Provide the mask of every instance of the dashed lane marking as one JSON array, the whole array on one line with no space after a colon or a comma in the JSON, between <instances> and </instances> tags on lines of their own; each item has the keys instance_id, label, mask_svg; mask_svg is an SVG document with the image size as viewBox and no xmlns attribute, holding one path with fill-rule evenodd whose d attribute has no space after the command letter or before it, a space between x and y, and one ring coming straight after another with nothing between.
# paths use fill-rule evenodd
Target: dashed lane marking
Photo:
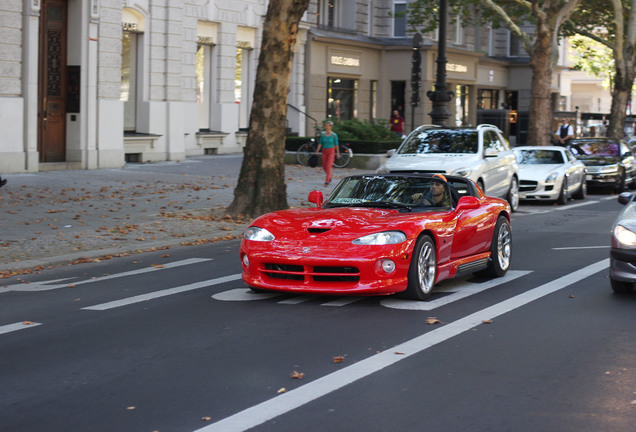
<instances>
[{"instance_id":1,"label":"dashed lane marking","mask_svg":"<svg viewBox=\"0 0 636 432\"><path fill-rule=\"evenodd\" d=\"M1 326L0 327L0 334L4 334L16 331L35 327L41 325L41 323L32 322L28 322L24 321L26 322L22 322Z\"/></svg>"}]
</instances>

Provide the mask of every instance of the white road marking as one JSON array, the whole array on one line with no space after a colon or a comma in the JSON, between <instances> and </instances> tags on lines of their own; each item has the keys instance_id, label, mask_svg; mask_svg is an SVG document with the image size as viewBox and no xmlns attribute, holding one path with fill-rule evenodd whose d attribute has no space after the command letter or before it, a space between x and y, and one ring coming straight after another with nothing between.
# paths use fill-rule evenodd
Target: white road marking
<instances>
[{"instance_id":1,"label":"white road marking","mask_svg":"<svg viewBox=\"0 0 636 432\"><path fill-rule=\"evenodd\" d=\"M29 328L35 327L41 325L41 323L31 322L21 322L17 323L7 325L1 326L0 327L0 334L3 334L12 332Z\"/></svg>"},{"instance_id":2,"label":"white road marking","mask_svg":"<svg viewBox=\"0 0 636 432\"><path fill-rule=\"evenodd\" d=\"M590 246L570 247L562 247L552 248L552 250L565 250L594 249L606 249L610 248L609 244L604 246Z\"/></svg>"},{"instance_id":3,"label":"white road marking","mask_svg":"<svg viewBox=\"0 0 636 432\"><path fill-rule=\"evenodd\" d=\"M484 321L493 319L545 296L565 288L599 272L607 269L610 259L605 259L504 301L486 308L453 322L423 334L411 340L330 374L288 392L282 394L197 430L196 432L238 432L250 429L357 381L418 353L478 326Z\"/></svg>"},{"instance_id":4,"label":"white road marking","mask_svg":"<svg viewBox=\"0 0 636 432\"><path fill-rule=\"evenodd\" d=\"M449 292L452 294L430 301L419 301L405 300L394 298L388 298L381 301L380 305L390 308L408 310L431 310L448 304L483 291L508 282L531 273L531 271L509 271L505 276L478 283L472 283L468 281L460 279L445 281L443 286L439 288L435 288L433 292Z\"/></svg>"},{"instance_id":5,"label":"white road marking","mask_svg":"<svg viewBox=\"0 0 636 432\"><path fill-rule=\"evenodd\" d=\"M515 213L513 216L535 215L549 213L553 211L560 211L569 210L575 208L586 206L599 203L602 201L617 199L617 196L607 196L597 199L593 200L587 199L584 201L574 204L569 204L551 207L547 209L541 209L537 207L520 206L520 211Z\"/></svg>"},{"instance_id":6,"label":"white road marking","mask_svg":"<svg viewBox=\"0 0 636 432\"><path fill-rule=\"evenodd\" d=\"M102 311L141 302L159 298L211 286L241 279L241 274L236 274L234 275L226 276L190 284L178 287L162 290L119 300L82 308L84 310L93 310Z\"/></svg>"},{"instance_id":7,"label":"white road marking","mask_svg":"<svg viewBox=\"0 0 636 432\"><path fill-rule=\"evenodd\" d=\"M334 306L339 307L347 305L367 298L369 297L365 297L360 296L356 297L345 297L336 299L328 302L322 303L322 306Z\"/></svg>"},{"instance_id":8,"label":"white road marking","mask_svg":"<svg viewBox=\"0 0 636 432\"><path fill-rule=\"evenodd\" d=\"M67 278L44 281L40 281L10 286L4 288L0 288L0 293L12 291L29 292L44 291L68 287L72 285L73 287L84 284L98 282L106 280L136 275L167 269L209 261L212 260L205 258L192 258L144 268L85 280L84 281L68 282L60 284L54 284L54 282L58 282L63 280L68 281L73 278Z\"/></svg>"}]
</instances>

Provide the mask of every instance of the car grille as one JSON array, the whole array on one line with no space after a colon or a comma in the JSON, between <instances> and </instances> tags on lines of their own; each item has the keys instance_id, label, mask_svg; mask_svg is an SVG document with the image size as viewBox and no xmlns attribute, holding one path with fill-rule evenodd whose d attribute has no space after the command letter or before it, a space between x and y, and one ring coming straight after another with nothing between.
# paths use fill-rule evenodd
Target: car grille
<instances>
[{"instance_id":1,"label":"car grille","mask_svg":"<svg viewBox=\"0 0 636 432\"><path fill-rule=\"evenodd\" d=\"M537 188L538 184L538 181L521 180L520 183L519 191L522 192L526 192L533 191Z\"/></svg>"},{"instance_id":2,"label":"car grille","mask_svg":"<svg viewBox=\"0 0 636 432\"><path fill-rule=\"evenodd\" d=\"M309 266L293 265L273 263L265 263L263 273L270 278L302 281L327 282L358 282L360 279L360 273L358 268L347 266Z\"/></svg>"}]
</instances>

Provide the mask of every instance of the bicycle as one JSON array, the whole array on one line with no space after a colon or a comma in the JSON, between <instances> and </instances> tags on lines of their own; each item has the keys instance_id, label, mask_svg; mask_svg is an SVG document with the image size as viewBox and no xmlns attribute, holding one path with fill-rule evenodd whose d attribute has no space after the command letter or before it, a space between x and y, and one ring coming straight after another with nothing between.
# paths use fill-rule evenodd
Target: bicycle
<instances>
[{"instance_id":1,"label":"bicycle","mask_svg":"<svg viewBox=\"0 0 636 432\"><path fill-rule=\"evenodd\" d=\"M311 138L310 140L299 147L296 153L296 157L299 164L307 166L310 157L315 154L318 147L318 144L316 138ZM333 166L337 168L344 168L350 163L353 153L348 143L339 143L340 158L334 159ZM317 137L321 133L317 130Z\"/></svg>"}]
</instances>

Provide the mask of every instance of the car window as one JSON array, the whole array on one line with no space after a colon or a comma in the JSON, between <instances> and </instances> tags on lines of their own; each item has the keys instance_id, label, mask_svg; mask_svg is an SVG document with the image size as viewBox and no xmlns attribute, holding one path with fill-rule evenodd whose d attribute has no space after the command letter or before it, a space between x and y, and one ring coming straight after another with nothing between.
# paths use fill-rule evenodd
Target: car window
<instances>
[{"instance_id":1,"label":"car window","mask_svg":"<svg viewBox=\"0 0 636 432\"><path fill-rule=\"evenodd\" d=\"M607 141L572 141L570 147L572 152L580 156L619 156L619 145L617 142Z\"/></svg>"},{"instance_id":2,"label":"car window","mask_svg":"<svg viewBox=\"0 0 636 432\"><path fill-rule=\"evenodd\" d=\"M483 134L484 148L489 149L495 150L499 152L507 150L505 145L495 131L491 130L485 130Z\"/></svg>"},{"instance_id":3,"label":"car window","mask_svg":"<svg viewBox=\"0 0 636 432\"><path fill-rule=\"evenodd\" d=\"M527 150L516 149L515 153L517 160L520 164L561 164L565 162L561 151L555 150L541 150L537 149Z\"/></svg>"},{"instance_id":4,"label":"car window","mask_svg":"<svg viewBox=\"0 0 636 432\"><path fill-rule=\"evenodd\" d=\"M363 204L368 207L376 203L391 203L415 207L450 207L451 203L450 199L451 193L447 183L434 178L427 178L392 176L362 176L358 177L350 177L343 180L336 188L325 203L325 207L355 206ZM435 206L430 204L433 191L432 183L441 184L444 190L444 196L448 200Z\"/></svg>"},{"instance_id":5,"label":"car window","mask_svg":"<svg viewBox=\"0 0 636 432\"><path fill-rule=\"evenodd\" d=\"M452 153L477 153L478 149L478 139L476 130L466 129L439 130L435 129L428 129L410 135L406 141L401 145L397 152L399 154L419 154Z\"/></svg>"}]
</instances>

